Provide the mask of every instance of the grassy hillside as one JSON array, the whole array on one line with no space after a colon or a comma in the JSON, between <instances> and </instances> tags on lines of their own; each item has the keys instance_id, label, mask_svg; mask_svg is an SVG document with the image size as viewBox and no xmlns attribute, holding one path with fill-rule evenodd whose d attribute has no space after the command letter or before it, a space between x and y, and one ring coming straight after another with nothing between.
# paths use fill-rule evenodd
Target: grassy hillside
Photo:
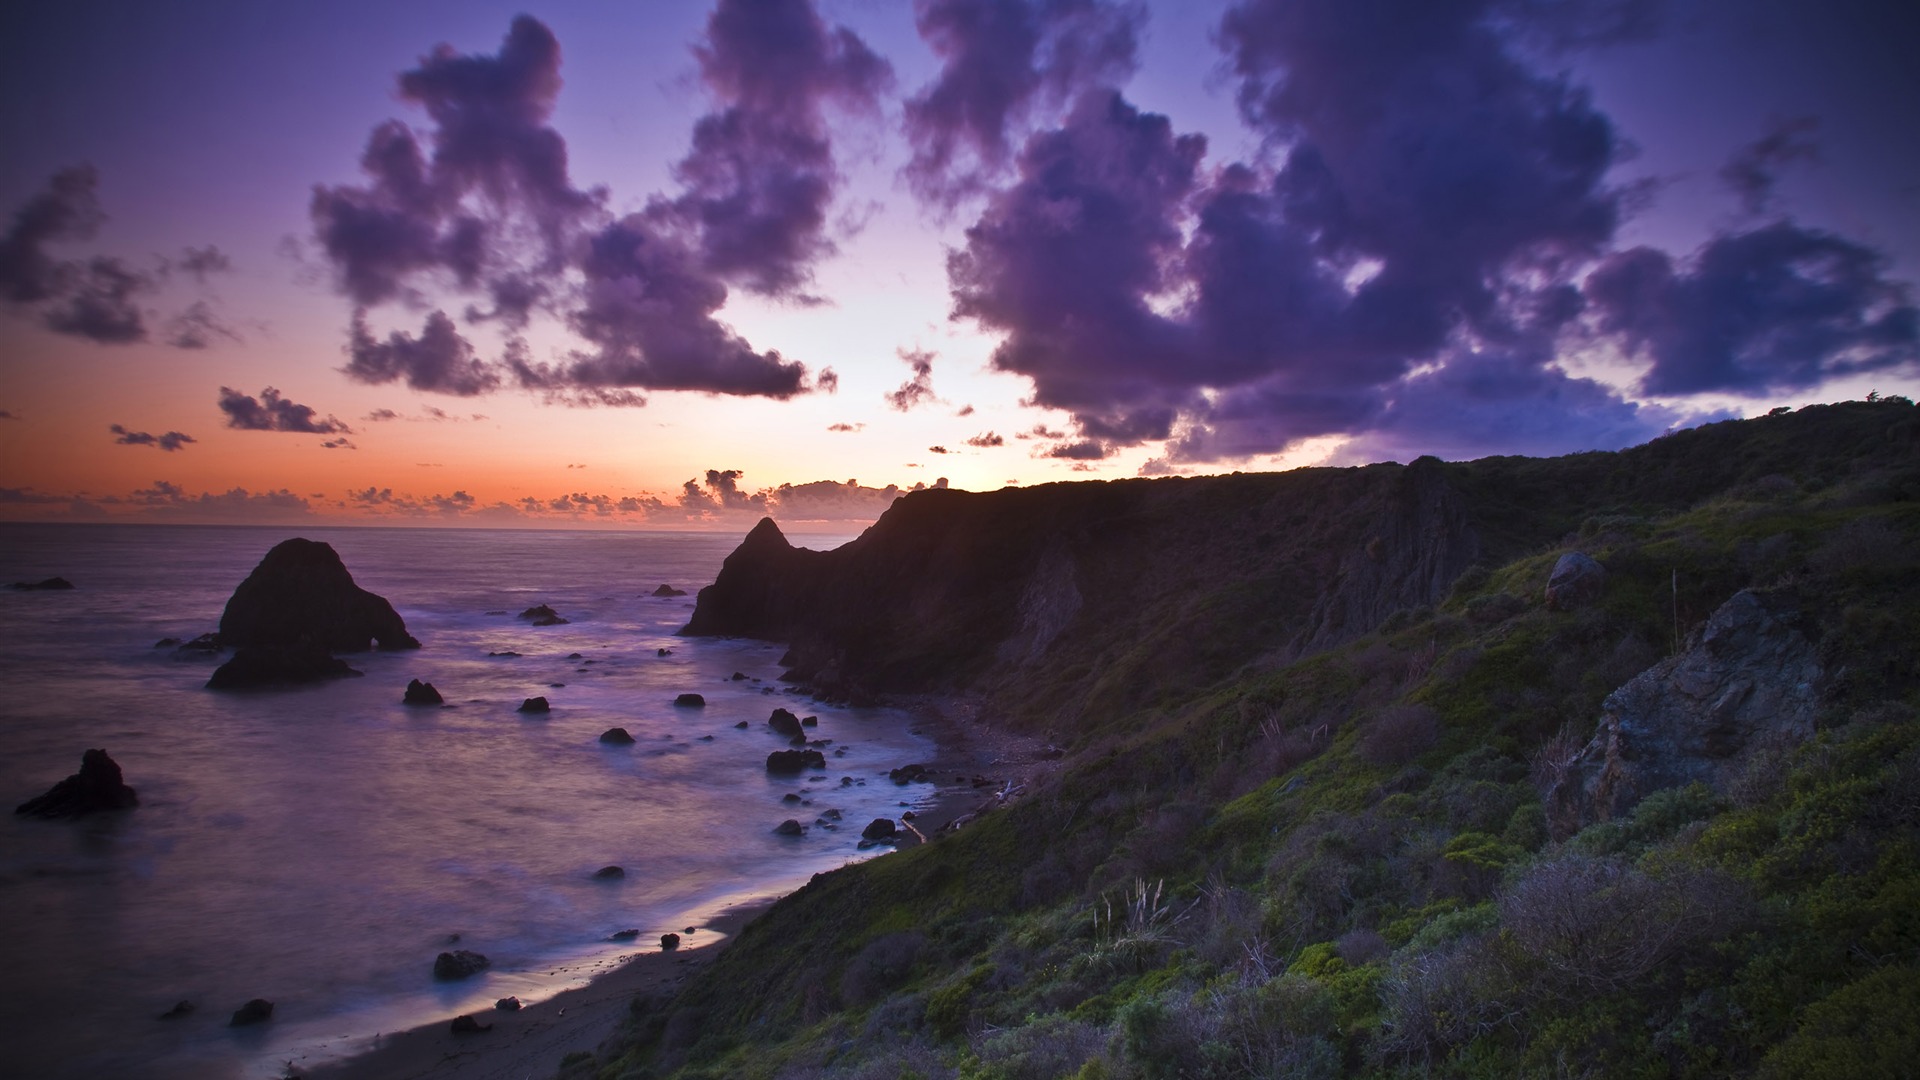
<instances>
[{"instance_id":1,"label":"grassy hillside","mask_svg":"<svg viewBox=\"0 0 1920 1080\"><path fill-rule=\"evenodd\" d=\"M1047 787L936 842L822 876L771 910L674 999L635 1001L628 1039L615 1053L569 1063L567 1077L725 1077L1806 1076L1900 1075L1920 1059L1920 569L1920 415L1899 399L1828 406L1682 433L1624 453L1358 469L1381 493L1327 535L1366 551L1365 515L1390 514L1409 473L1438 473L1474 530L1478 559L1434 603L1394 609L1315 648L1296 623L1328 607L1286 597L1279 581L1313 582L1312 544L1287 544L1265 529L1329 529L1268 499L1245 532L1192 536L1174 556L1120 543L1076 550L1141 582L1100 618L1079 617L1033 662L976 652L918 671L920 679L974 679L1012 722L1059 731L1074 753ZM1802 743L1743 747L1738 781L1658 791L1621 817L1555 836L1540 799L1550 761L1589 739L1609 692L1681 648L1701 621L1741 588L1761 589L1791 611L1823 667L1818 732ZM1600 599L1573 611L1548 611L1541 594L1557 557L1579 549L1608 570ZM1154 500L1271 495L1254 477L1164 485ZM1032 514L1114 495L1034 498ZM1328 566L1358 573L1351 551L1335 551Z\"/></svg>"}]
</instances>

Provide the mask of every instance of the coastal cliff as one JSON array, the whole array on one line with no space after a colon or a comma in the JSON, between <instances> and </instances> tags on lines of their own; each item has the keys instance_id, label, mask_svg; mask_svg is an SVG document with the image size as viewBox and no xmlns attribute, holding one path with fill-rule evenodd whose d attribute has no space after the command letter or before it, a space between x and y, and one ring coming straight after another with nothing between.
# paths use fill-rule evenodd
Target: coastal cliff
<instances>
[{"instance_id":1,"label":"coastal cliff","mask_svg":"<svg viewBox=\"0 0 1920 1080\"><path fill-rule=\"evenodd\" d=\"M1805 408L1682 431L1622 452L1089 484L907 495L859 539L827 553L797 549L762 521L701 596L686 633L749 635L788 643L790 674L818 691L854 697L943 690L975 701L977 724L1045 734L1063 753L1033 764L989 811L925 844L823 875L778 903L678 992L633 1002L631 1030L566 1076L1378 1076L1544 1075L1575 1061L1592 1075L1758 1076L1897 1075L1920 1051L1912 1017L1920 996L1920 702L1920 408L1894 397Z\"/></svg>"}]
</instances>

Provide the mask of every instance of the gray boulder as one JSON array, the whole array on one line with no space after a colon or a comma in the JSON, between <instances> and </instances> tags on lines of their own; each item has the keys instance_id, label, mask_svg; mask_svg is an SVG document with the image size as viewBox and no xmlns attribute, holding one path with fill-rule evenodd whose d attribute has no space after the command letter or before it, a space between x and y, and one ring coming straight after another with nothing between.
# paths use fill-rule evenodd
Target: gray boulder
<instances>
[{"instance_id":1,"label":"gray boulder","mask_svg":"<svg viewBox=\"0 0 1920 1080\"><path fill-rule=\"evenodd\" d=\"M1599 562L1581 552L1568 552L1558 559L1552 571L1546 588L1545 597L1549 611L1571 611L1596 601L1604 589L1606 572Z\"/></svg>"}]
</instances>

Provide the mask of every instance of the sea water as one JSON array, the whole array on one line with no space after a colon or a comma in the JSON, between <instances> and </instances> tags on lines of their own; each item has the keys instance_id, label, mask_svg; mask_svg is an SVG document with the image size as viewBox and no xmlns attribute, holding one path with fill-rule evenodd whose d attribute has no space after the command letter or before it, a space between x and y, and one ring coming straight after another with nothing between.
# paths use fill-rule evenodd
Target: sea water
<instances>
[{"instance_id":1,"label":"sea water","mask_svg":"<svg viewBox=\"0 0 1920 1080\"><path fill-rule=\"evenodd\" d=\"M0 583L66 576L75 591L0 591L0 801L16 806L77 770L83 749L106 748L140 796L138 809L64 822L0 813L0 1048L5 1072L23 1076L274 1077L288 1059L306 1064L364 1047L377 1034L489 1007L500 996L547 997L730 899L786 891L818 872L875 853L860 848L860 827L915 800L885 774L932 751L901 712L820 705L778 683L780 647L765 642L675 636L738 536L705 534L85 525L0 525ZM276 690L217 692L203 687L217 660L155 645L214 630L228 596L273 545L295 534L331 543L361 586L390 599L423 649L349 655L362 677ZM787 744L764 723L775 706L820 717L810 736L829 740L827 772L770 777L765 756ZM485 953L492 968L469 981L435 982L433 959L450 947ZM276 1003L268 1024L232 1029L229 1015L252 997ZM402 705L403 688L418 677L445 695L443 708ZM550 604L569 623L538 628L517 615ZM599 734L619 725L635 737L631 747L601 744ZM553 703L545 716L516 711L536 694ZM772 832L787 817L810 826L799 838ZM181 999L197 1007L183 1018L157 1019ZM705 708L675 706L681 692L703 694ZM830 808L843 815L837 829L814 823ZM626 870L618 881L593 876L610 864ZM653 597L662 583L689 595ZM638 942L608 939L638 928Z\"/></svg>"}]
</instances>

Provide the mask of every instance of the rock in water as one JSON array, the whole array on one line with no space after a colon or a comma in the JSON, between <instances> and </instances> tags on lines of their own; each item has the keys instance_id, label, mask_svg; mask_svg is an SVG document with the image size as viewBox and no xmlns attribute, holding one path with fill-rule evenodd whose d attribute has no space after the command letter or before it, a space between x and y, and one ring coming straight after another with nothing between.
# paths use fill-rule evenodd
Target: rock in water
<instances>
[{"instance_id":1,"label":"rock in water","mask_svg":"<svg viewBox=\"0 0 1920 1080\"><path fill-rule=\"evenodd\" d=\"M248 1001L231 1015L229 1026L234 1027L248 1026L266 1021L271 1017L274 1009L274 1003L263 998L256 998Z\"/></svg>"},{"instance_id":2,"label":"rock in water","mask_svg":"<svg viewBox=\"0 0 1920 1080\"><path fill-rule=\"evenodd\" d=\"M787 836L798 836L803 834L804 829L798 821L793 819L787 819L780 823L773 831L776 835Z\"/></svg>"},{"instance_id":3,"label":"rock in water","mask_svg":"<svg viewBox=\"0 0 1920 1080\"><path fill-rule=\"evenodd\" d=\"M799 773L810 767L824 769L826 760L820 751L809 749L791 749L775 751L768 756L766 763L766 771L775 774L794 774Z\"/></svg>"},{"instance_id":4,"label":"rock in water","mask_svg":"<svg viewBox=\"0 0 1920 1080\"><path fill-rule=\"evenodd\" d=\"M702 694L689 692L679 694L674 701L675 705L681 707L704 707L706 703Z\"/></svg>"},{"instance_id":5,"label":"rock in water","mask_svg":"<svg viewBox=\"0 0 1920 1080\"><path fill-rule=\"evenodd\" d=\"M76 587L69 581L62 577L55 576L36 582L16 582L11 584L9 588L20 591L60 591L71 590Z\"/></svg>"},{"instance_id":6,"label":"rock in water","mask_svg":"<svg viewBox=\"0 0 1920 1080\"><path fill-rule=\"evenodd\" d=\"M490 967L490 961L485 955L467 950L456 950L438 954L433 966L433 975L438 980L454 980L465 979Z\"/></svg>"},{"instance_id":7,"label":"rock in water","mask_svg":"<svg viewBox=\"0 0 1920 1080\"><path fill-rule=\"evenodd\" d=\"M624 868L617 865L608 865L595 872L593 877L598 880L619 880L624 878L625 874Z\"/></svg>"},{"instance_id":8,"label":"rock in water","mask_svg":"<svg viewBox=\"0 0 1920 1080\"><path fill-rule=\"evenodd\" d=\"M895 822L890 819L874 819L862 832L862 839L877 840L890 839L896 836L898 831Z\"/></svg>"},{"instance_id":9,"label":"rock in water","mask_svg":"<svg viewBox=\"0 0 1920 1080\"><path fill-rule=\"evenodd\" d=\"M335 551L327 543L295 538L275 546L235 591L221 618L219 633L222 644L234 647L307 645L328 652L366 651L376 642L383 649L419 648L419 642L407 633L404 622L387 600L356 585Z\"/></svg>"},{"instance_id":10,"label":"rock in water","mask_svg":"<svg viewBox=\"0 0 1920 1080\"><path fill-rule=\"evenodd\" d=\"M523 1007L517 996L511 996L499 999L495 1002L495 1009L499 1011L518 1011Z\"/></svg>"},{"instance_id":11,"label":"rock in water","mask_svg":"<svg viewBox=\"0 0 1920 1080\"><path fill-rule=\"evenodd\" d=\"M777 707L772 712L767 723L776 733L791 738L802 736L802 724L799 718L789 710Z\"/></svg>"},{"instance_id":12,"label":"rock in water","mask_svg":"<svg viewBox=\"0 0 1920 1080\"><path fill-rule=\"evenodd\" d=\"M672 587L664 583L650 594L654 597L676 597L685 596L687 592Z\"/></svg>"},{"instance_id":13,"label":"rock in water","mask_svg":"<svg viewBox=\"0 0 1920 1080\"><path fill-rule=\"evenodd\" d=\"M81 771L57 783L45 794L19 805L15 813L44 817L77 817L91 812L131 808L137 805L136 791L124 783L121 769L103 749L89 749L84 752Z\"/></svg>"},{"instance_id":14,"label":"rock in water","mask_svg":"<svg viewBox=\"0 0 1920 1080\"><path fill-rule=\"evenodd\" d=\"M550 704L547 698L542 695L525 699L517 711L521 713L532 714L544 714L550 712Z\"/></svg>"},{"instance_id":15,"label":"rock in water","mask_svg":"<svg viewBox=\"0 0 1920 1080\"><path fill-rule=\"evenodd\" d=\"M265 686L301 684L339 678L356 677L364 674L311 642L289 645L258 645L239 648L233 657L216 669L205 685L210 689L230 689ZM185 652L193 647L191 643L180 648Z\"/></svg>"},{"instance_id":16,"label":"rock in water","mask_svg":"<svg viewBox=\"0 0 1920 1080\"><path fill-rule=\"evenodd\" d=\"M612 745L632 745L635 741L634 737L623 727L615 727L602 733L598 738L601 743Z\"/></svg>"},{"instance_id":17,"label":"rock in water","mask_svg":"<svg viewBox=\"0 0 1920 1080\"><path fill-rule=\"evenodd\" d=\"M1556 561L1546 588L1545 597L1548 609L1559 611L1571 611L1590 603L1599 598L1604 587L1606 572L1599 562L1582 552L1567 552Z\"/></svg>"},{"instance_id":18,"label":"rock in water","mask_svg":"<svg viewBox=\"0 0 1920 1080\"><path fill-rule=\"evenodd\" d=\"M529 621L535 626L548 626L569 624L570 620L560 616L557 612L548 605L543 604L523 610L518 617Z\"/></svg>"},{"instance_id":19,"label":"rock in water","mask_svg":"<svg viewBox=\"0 0 1920 1080\"><path fill-rule=\"evenodd\" d=\"M432 684L413 678L404 691L403 703L409 705L437 705L444 704L444 698Z\"/></svg>"},{"instance_id":20,"label":"rock in water","mask_svg":"<svg viewBox=\"0 0 1920 1080\"><path fill-rule=\"evenodd\" d=\"M171 1008L157 1017L161 1020L169 1020L178 1019L189 1015L195 1011L195 1005L188 999L181 999Z\"/></svg>"},{"instance_id":21,"label":"rock in water","mask_svg":"<svg viewBox=\"0 0 1920 1080\"><path fill-rule=\"evenodd\" d=\"M677 949L681 943L681 939L679 935L674 933L666 933L661 936L661 947L663 951L671 951Z\"/></svg>"}]
</instances>

